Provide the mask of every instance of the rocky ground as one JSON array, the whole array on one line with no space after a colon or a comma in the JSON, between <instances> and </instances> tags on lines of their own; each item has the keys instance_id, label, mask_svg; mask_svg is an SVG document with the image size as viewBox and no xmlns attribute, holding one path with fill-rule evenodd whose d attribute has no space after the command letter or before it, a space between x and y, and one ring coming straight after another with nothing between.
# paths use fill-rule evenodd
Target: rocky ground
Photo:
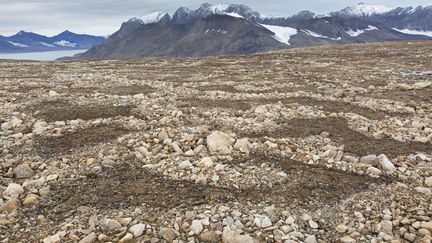
<instances>
[{"instance_id":1,"label":"rocky ground","mask_svg":"<svg viewBox=\"0 0 432 243\"><path fill-rule=\"evenodd\" d=\"M233 242L432 242L432 42L400 42L296 49L250 56L201 58L73 62L34 62L0 61L0 193L0 241L7 242Z\"/></svg>"}]
</instances>

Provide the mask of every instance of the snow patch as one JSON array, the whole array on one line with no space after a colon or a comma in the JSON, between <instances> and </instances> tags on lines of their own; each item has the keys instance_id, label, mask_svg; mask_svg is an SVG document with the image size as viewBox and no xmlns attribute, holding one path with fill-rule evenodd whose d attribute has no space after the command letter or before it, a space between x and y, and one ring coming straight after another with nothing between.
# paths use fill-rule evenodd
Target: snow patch
<instances>
[{"instance_id":1,"label":"snow patch","mask_svg":"<svg viewBox=\"0 0 432 243\"><path fill-rule=\"evenodd\" d=\"M356 37L366 32L366 31L377 30L378 28L374 26L370 25L369 24L368 28L364 29L354 30L350 29L347 31L345 32L349 35L353 37Z\"/></svg>"},{"instance_id":2,"label":"snow patch","mask_svg":"<svg viewBox=\"0 0 432 243\"><path fill-rule=\"evenodd\" d=\"M218 3L220 4L214 4L209 7L209 10L214 13L216 14L220 13L224 13L229 6L226 4Z\"/></svg>"},{"instance_id":3,"label":"snow patch","mask_svg":"<svg viewBox=\"0 0 432 243\"><path fill-rule=\"evenodd\" d=\"M231 16L237 18L245 18L237 13L232 12L230 13L225 13L225 15Z\"/></svg>"},{"instance_id":4,"label":"snow patch","mask_svg":"<svg viewBox=\"0 0 432 243\"><path fill-rule=\"evenodd\" d=\"M432 37L432 31L421 31L417 30L401 29L397 29L395 28L393 29L401 33L412 35L421 35L425 36Z\"/></svg>"},{"instance_id":5,"label":"snow patch","mask_svg":"<svg viewBox=\"0 0 432 243\"><path fill-rule=\"evenodd\" d=\"M58 46L69 47L76 47L77 44L76 43L72 43L68 41L64 40L62 40L60 41L54 42L54 44Z\"/></svg>"},{"instance_id":6,"label":"snow patch","mask_svg":"<svg viewBox=\"0 0 432 243\"><path fill-rule=\"evenodd\" d=\"M388 12L392 10L393 9L382 5L368 5L363 3L359 3L358 5L345 9L344 12L347 14L358 16L368 16L376 14L382 14Z\"/></svg>"},{"instance_id":7,"label":"snow patch","mask_svg":"<svg viewBox=\"0 0 432 243\"><path fill-rule=\"evenodd\" d=\"M18 47L25 48L30 47L27 45L23 44L9 41L8 42L13 45Z\"/></svg>"},{"instance_id":8,"label":"snow patch","mask_svg":"<svg viewBox=\"0 0 432 243\"><path fill-rule=\"evenodd\" d=\"M289 27L276 26L270 25L266 25L262 24L260 25L274 33L274 38L280 42L285 44L290 45L289 41L290 41L291 36L296 35L297 33L297 29Z\"/></svg>"},{"instance_id":9,"label":"snow patch","mask_svg":"<svg viewBox=\"0 0 432 243\"><path fill-rule=\"evenodd\" d=\"M219 33L226 34L229 32L221 29L216 29L218 30L214 29L207 29L204 33L206 34L210 32L215 32Z\"/></svg>"},{"instance_id":10,"label":"snow patch","mask_svg":"<svg viewBox=\"0 0 432 243\"><path fill-rule=\"evenodd\" d=\"M133 21L138 21L142 24L144 25L148 24L157 23L168 14L164 12L155 12L144 16L138 17L140 18L134 18L130 20Z\"/></svg>"},{"instance_id":11,"label":"snow patch","mask_svg":"<svg viewBox=\"0 0 432 243\"><path fill-rule=\"evenodd\" d=\"M312 31L308 30L303 30L301 31L311 36L318 38L323 38L337 41L342 39L340 38L342 37L335 38L331 38L327 36L322 35Z\"/></svg>"},{"instance_id":12,"label":"snow patch","mask_svg":"<svg viewBox=\"0 0 432 243\"><path fill-rule=\"evenodd\" d=\"M38 42L41 44L47 47L56 47L54 45L43 42Z\"/></svg>"}]
</instances>

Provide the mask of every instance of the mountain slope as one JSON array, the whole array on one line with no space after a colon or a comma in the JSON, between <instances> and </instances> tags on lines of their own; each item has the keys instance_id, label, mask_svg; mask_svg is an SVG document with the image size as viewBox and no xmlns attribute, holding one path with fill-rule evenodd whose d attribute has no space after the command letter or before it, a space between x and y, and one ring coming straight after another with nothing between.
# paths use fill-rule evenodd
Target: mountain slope
<instances>
[{"instance_id":1,"label":"mountain slope","mask_svg":"<svg viewBox=\"0 0 432 243\"><path fill-rule=\"evenodd\" d=\"M105 40L105 38L97 36L86 35L78 34L73 33L69 31L65 31L53 37L49 37L29 32L21 31L16 34L8 37L0 36L0 52L7 53L32 52L45 51L65 50L88 49L94 45L99 44Z\"/></svg>"},{"instance_id":2,"label":"mountain slope","mask_svg":"<svg viewBox=\"0 0 432 243\"><path fill-rule=\"evenodd\" d=\"M361 2L355 6L345 8L337 12L334 12L330 14L331 16L348 17L367 17L379 14L383 14L388 12L392 10L391 8L381 5L368 5L364 3Z\"/></svg>"},{"instance_id":3,"label":"mountain slope","mask_svg":"<svg viewBox=\"0 0 432 243\"><path fill-rule=\"evenodd\" d=\"M134 32L125 37L116 33L108 40L104 44L95 46L79 57L85 59L112 58L138 58L150 56L197 56L220 55L229 55L246 54L283 48L287 47L275 39L272 32L263 27L245 19L224 15L213 15L185 24L153 24L145 25Z\"/></svg>"},{"instance_id":4,"label":"mountain slope","mask_svg":"<svg viewBox=\"0 0 432 243\"><path fill-rule=\"evenodd\" d=\"M92 48L76 58L95 59L136 58L152 56L188 56L231 55L246 54L283 48L300 47L318 45L410 40L425 40L432 39L423 30L429 24L422 20L415 22L423 27L413 31L409 22L413 15L419 18L429 12L428 8L424 8L406 11L406 15L399 15L405 25L397 25L395 20L386 22L386 16L393 16L395 10L382 6L374 6L362 3L325 16L319 16L309 11L303 11L293 16L286 18L264 18L257 12L245 5L205 4L194 10L182 7L177 10L171 18L168 13L158 12L138 18L133 18L123 24L120 30L115 33L105 42Z\"/></svg>"},{"instance_id":5,"label":"mountain slope","mask_svg":"<svg viewBox=\"0 0 432 243\"><path fill-rule=\"evenodd\" d=\"M408 7L410 8L397 8L389 12L371 17L371 19L384 23L394 28L399 29L405 29L421 31L432 31L432 6L426 7L422 7L420 6L416 8Z\"/></svg>"}]
</instances>

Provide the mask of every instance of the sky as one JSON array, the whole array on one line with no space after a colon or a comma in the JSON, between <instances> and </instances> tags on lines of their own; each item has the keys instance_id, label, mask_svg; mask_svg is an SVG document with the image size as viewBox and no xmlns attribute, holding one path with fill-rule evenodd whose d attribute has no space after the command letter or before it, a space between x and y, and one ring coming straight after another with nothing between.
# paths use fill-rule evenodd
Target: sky
<instances>
[{"instance_id":1,"label":"sky","mask_svg":"<svg viewBox=\"0 0 432 243\"><path fill-rule=\"evenodd\" d=\"M238 0L241 2L231 2L204 0L178 0L174 1L160 0L0 0L0 35L8 36L12 35L21 30L33 32L50 36L57 34L67 29L75 33L101 35L106 36L118 30L121 24L131 18L144 15L156 11L163 11L171 14L179 7L183 6L192 9L198 8L203 2L216 3L222 2L227 3L245 4L257 11L266 15L275 16L289 16L303 10L309 10L319 14L323 14L342 9L348 6L355 6L360 0L349 1L335 0L303 0L299 1L283 0ZM389 7L424 6L432 5L431 0L363 0L364 3L374 5L384 5Z\"/></svg>"}]
</instances>

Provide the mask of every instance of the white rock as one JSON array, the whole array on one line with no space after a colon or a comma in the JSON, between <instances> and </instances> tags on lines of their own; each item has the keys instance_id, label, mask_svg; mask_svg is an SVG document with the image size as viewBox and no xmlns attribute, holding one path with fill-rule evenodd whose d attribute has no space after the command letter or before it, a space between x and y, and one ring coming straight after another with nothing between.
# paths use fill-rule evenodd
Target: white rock
<instances>
[{"instance_id":1,"label":"white rock","mask_svg":"<svg viewBox=\"0 0 432 243\"><path fill-rule=\"evenodd\" d=\"M135 99L144 99L145 97L146 96L142 93L138 94L137 94L132 97Z\"/></svg>"},{"instance_id":2,"label":"white rock","mask_svg":"<svg viewBox=\"0 0 432 243\"><path fill-rule=\"evenodd\" d=\"M203 230L203 226L201 222L201 220L193 220L191 226L190 225L190 230L191 234L193 234L197 235Z\"/></svg>"},{"instance_id":3,"label":"white rock","mask_svg":"<svg viewBox=\"0 0 432 243\"><path fill-rule=\"evenodd\" d=\"M343 243L351 243L356 242L354 239L349 236L345 236L341 238L340 237L340 242Z\"/></svg>"},{"instance_id":4,"label":"white rock","mask_svg":"<svg viewBox=\"0 0 432 243\"><path fill-rule=\"evenodd\" d=\"M200 163L204 165L204 167L209 168L213 166L213 162L211 158L209 157L205 157L201 159Z\"/></svg>"},{"instance_id":5,"label":"white rock","mask_svg":"<svg viewBox=\"0 0 432 243\"><path fill-rule=\"evenodd\" d=\"M207 177L203 175L199 175L196 179L195 182L196 184L200 184L205 185L207 184Z\"/></svg>"},{"instance_id":6,"label":"white rock","mask_svg":"<svg viewBox=\"0 0 432 243\"><path fill-rule=\"evenodd\" d=\"M45 122L38 122L34 124L33 129L33 133L36 133L34 134L39 135L46 131L47 129L48 124Z\"/></svg>"},{"instance_id":7,"label":"white rock","mask_svg":"<svg viewBox=\"0 0 432 243\"><path fill-rule=\"evenodd\" d=\"M13 118L10 122L12 126L12 127L16 127L22 124L23 122L22 120L17 118Z\"/></svg>"},{"instance_id":8,"label":"white rock","mask_svg":"<svg viewBox=\"0 0 432 243\"><path fill-rule=\"evenodd\" d=\"M114 232L121 228L122 227L120 223L116 220L104 218L100 222L100 227L103 232Z\"/></svg>"},{"instance_id":9,"label":"white rock","mask_svg":"<svg viewBox=\"0 0 432 243\"><path fill-rule=\"evenodd\" d=\"M58 93L55 91L50 90L48 93L49 96L52 97L58 96Z\"/></svg>"},{"instance_id":10,"label":"white rock","mask_svg":"<svg viewBox=\"0 0 432 243\"><path fill-rule=\"evenodd\" d=\"M429 187L432 187L432 175L431 177L427 177L425 180L425 185Z\"/></svg>"},{"instance_id":11,"label":"white rock","mask_svg":"<svg viewBox=\"0 0 432 243\"><path fill-rule=\"evenodd\" d=\"M93 232L89 234L85 237L78 242L80 243L93 243L97 238L97 236L95 232Z\"/></svg>"},{"instance_id":12,"label":"white rock","mask_svg":"<svg viewBox=\"0 0 432 243\"><path fill-rule=\"evenodd\" d=\"M65 126L66 124L66 122L64 121L57 121L53 124L56 126Z\"/></svg>"},{"instance_id":13,"label":"white rock","mask_svg":"<svg viewBox=\"0 0 432 243\"><path fill-rule=\"evenodd\" d=\"M378 158L380 162L380 164L383 170L387 172L392 172L396 170L396 167L394 165L385 154L382 154L378 156Z\"/></svg>"},{"instance_id":14,"label":"white rock","mask_svg":"<svg viewBox=\"0 0 432 243\"><path fill-rule=\"evenodd\" d=\"M192 164L190 161L186 160L181 162L178 165L179 169L184 170L188 169L194 166Z\"/></svg>"},{"instance_id":15,"label":"white rock","mask_svg":"<svg viewBox=\"0 0 432 243\"><path fill-rule=\"evenodd\" d=\"M19 196L24 194L24 190L22 186L18 184L14 183L10 183L6 189L2 194L4 198L10 198L10 196L14 195Z\"/></svg>"},{"instance_id":16,"label":"white rock","mask_svg":"<svg viewBox=\"0 0 432 243\"><path fill-rule=\"evenodd\" d=\"M126 233L126 235L121 239L120 239L119 243L127 242L133 239L133 235L130 233Z\"/></svg>"},{"instance_id":17,"label":"white rock","mask_svg":"<svg viewBox=\"0 0 432 243\"><path fill-rule=\"evenodd\" d=\"M290 216L286 219L285 223L290 225L294 223L295 221L295 219L291 216Z\"/></svg>"},{"instance_id":18,"label":"white rock","mask_svg":"<svg viewBox=\"0 0 432 243\"><path fill-rule=\"evenodd\" d=\"M216 164L215 169L216 172L219 172L224 170L225 169L225 165L221 164Z\"/></svg>"},{"instance_id":19,"label":"white rock","mask_svg":"<svg viewBox=\"0 0 432 243\"><path fill-rule=\"evenodd\" d=\"M428 230L432 232L432 221L428 221L430 222L422 222L421 224L421 228Z\"/></svg>"},{"instance_id":20,"label":"white rock","mask_svg":"<svg viewBox=\"0 0 432 243\"><path fill-rule=\"evenodd\" d=\"M384 220L377 225L378 229L379 230L384 233L388 235L393 235L393 225L392 221L388 220Z\"/></svg>"},{"instance_id":21,"label":"white rock","mask_svg":"<svg viewBox=\"0 0 432 243\"><path fill-rule=\"evenodd\" d=\"M412 123L412 127L420 130L421 128L422 130L423 126L420 122L416 121L413 121Z\"/></svg>"},{"instance_id":22,"label":"white rock","mask_svg":"<svg viewBox=\"0 0 432 243\"><path fill-rule=\"evenodd\" d=\"M44 239L43 238L43 243L57 243L61 241L61 239L59 235L58 234L54 234L56 235L49 236Z\"/></svg>"},{"instance_id":23,"label":"white rock","mask_svg":"<svg viewBox=\"0 0 432 243\"><path fill-rule=\"evenodd\" d=\"M381 170L380 170L377 168L373 167L369 167L366 171L366 174L371 176L374 177L379 177L381 174Z\"/></svg>"},{"instance_id":24,"label":"white rock","mask_svg":"<svg viewBox=\"0 0 432 243\"><path fill-rule=\"evenodd\" d=\"M266 228L272 226L272 222L271 221L268 217L264 217L262 220L261 225L262 228Z\"/></svg>"},{"instance_id":25,"label":"white rock","mask_svg":"<svg viewBox=\"0 0 432 243\"><path fill-rule=\"evenodd\" d=\"M313 229L317 229L319 227L317 223L312 220L309 220L309 226Z\"/></svg>"},{"instance_id":26,"label":"white rock","mask_svg":"<svg viewBox=\"0 0 432 243\"><path fill-rule=\"evenodd\" d=\"M56 174L50 174L52 175L48 175L46 179L46 181L53 181L57 180L59 176Z\"/></svg>"},{"instance_id":27,"label":"white rock","mask_svg":"<svg viewBox=\"0 0 432 243\"><path fill-rule=\"evenodd\" d=\"M428 81L423 81L425 82L418 82L413 85L414 88L417 89L421 89L426 88L432 85L432 82Z\"/></svg>"},{"instance_id":28,"label":"white rock","mask_svg":"<svg viewBox=\"0 0 432 243\"><path fill-rule=\"evenodd\" d=\"M255 239L248 235L241 235L236 231L230 230L229 227L225 227L223 231L222 240L222 242L227 243L256 243Z\"/></svg>"},{"instance_id":29,"label":"white rock","mask_svg":"<svg viewBox=\"0 0 432 243\"><path fill-rule=\"evenodd\" d=\"M171 145L173 149L176 153L183 154L183 150L182 150L177 142L173 142Z\"/></svg>"},{"instance_id":30,"label":"white rock","mask_svg":"<svg viewBox=\"0 0 432 243\"><path fill-rule=\"evenodd\" d=\"M432 195L432 190L428 188L422 187L416 187L415 190L419 193L420 193L424 194L428 196L428 195Z\"/></svg>"},{"instance_id":31,"label":"white rock","mask_svg":"<svg viewBox=\"0 0 432 243\"><path fill-rule=\"evenodd\" d=\"M245 138L237 140L235 144L234 143L234 148L238 150L243 153L249 153L251 149L251 144L248 139L249 138Z\"/></svg>"},{"instance_id":32,"label":"white rock","mask_svg":"<svg viewBox=\"0 0 432 243\"><path fill-rule=\"evenodd\" d=\"M305 240L304 242L307 243L316 243L317 241L315 235L309 235Z\"/></svg>"},{"instance_id":33,"label":"white rock","mask_svg":"<svg viewBox=\"0 0 432 243\"><path fill-rule=\"evenodd\" d=\"M340 226L339 224L336 228L336 231L340 233L344 233L348 231L348 227L342 224Z\"/></svg>"},{"instance_id":34,"label":"white rock","mask_svg":"<svg viewBox=\"0 0 432 243\"><path fill-rule=\"evenodd\" d=\"M195 155L194 151L193 150L189 150L184 153L185 155L186 156L191 157Z\"/></svg>"},{"instance_id":35,"label":"white rock","mask_svg":"<svg viewBox=\"0 0 432 243\"><path fill-rule=\"evenodd\" d=\"M1 129L5 131L9 130L13 128L12 124L10 122L6 122L1 124Z\"/></svg>"},{"instance_id":36,"label":"white rock","mask_svg":"<svg viewBox=\"0 0 432 243\"><path fill-rule=\"evenodd\" d=\"M131 227L130 227L129 231L135 236L133 237L138 237L142 235L146 227L146 226L147 225L139 223L141 224L137 224Z\"/></svg>"},{"instance_id":37,"label":"white rock","mask_svg":"<svg viewBox=\"0 0 432 243\"><path fill-rule=\"evenodd\" d=\"M219 131L215 131L210 135L206 138L208 150L212 153L216 153L227 154L231 153L232 149L232 145L233 143L230 138L227 134Z\"/></svg>"}]
</instances>

